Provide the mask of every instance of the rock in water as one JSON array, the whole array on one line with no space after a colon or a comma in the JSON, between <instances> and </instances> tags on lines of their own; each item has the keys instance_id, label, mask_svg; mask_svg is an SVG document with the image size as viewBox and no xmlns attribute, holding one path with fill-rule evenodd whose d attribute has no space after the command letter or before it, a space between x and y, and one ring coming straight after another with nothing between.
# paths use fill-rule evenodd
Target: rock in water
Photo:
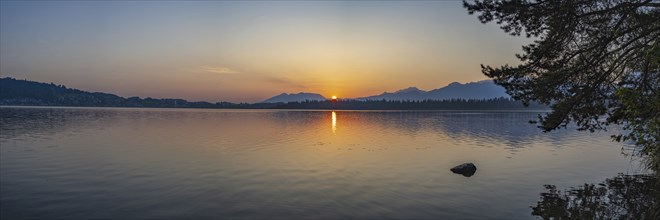
<instances>
[{"instance_id":1,"label":"rock in water","mask_svg":"<svg viewBox=\"0 0 660 220\"><path fill-rule=\"evenodd\" d=\"M463 164L456 166L450 169L453 173L460 174L466 177L469 177L473 175L476 171L476 166L472 163L463 163Z\"/></svg>"}]
</instances>

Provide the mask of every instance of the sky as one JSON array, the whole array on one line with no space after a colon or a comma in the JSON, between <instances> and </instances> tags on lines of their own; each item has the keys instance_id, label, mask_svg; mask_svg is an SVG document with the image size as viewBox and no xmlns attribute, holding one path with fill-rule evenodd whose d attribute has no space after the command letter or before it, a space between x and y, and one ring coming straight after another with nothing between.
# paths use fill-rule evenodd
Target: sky
<instances>
[{"instance_id":1,"label":"sky","mask_svg":"<svg viewBox=\"0 0 660 220\"><path fill-rule=\"evenodd\" d=\"M281 93L313 92L328 97L362 97L414 86L427 91L453 82L463 83L487 79L481 72L480 64L494 65L518 64L515 55L530 40L505 34L496 24L481 24L475 15L468 15L460 1L224 1L108 1L28 1L1 1L0 6L0 76L54 83L89 91L107 92L126 97L182 98L195 101L257 102Z\"/></svg>"}]
</instances>

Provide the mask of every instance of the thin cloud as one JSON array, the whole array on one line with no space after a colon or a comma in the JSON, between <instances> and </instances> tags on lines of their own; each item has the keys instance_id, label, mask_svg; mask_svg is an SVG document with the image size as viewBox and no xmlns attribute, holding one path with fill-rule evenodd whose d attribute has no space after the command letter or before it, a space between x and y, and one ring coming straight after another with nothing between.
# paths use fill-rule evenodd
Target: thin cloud
<instances>
[{"instance_id":1,"label":"thin cloud","mask_svg":"<svg viewBox=\"0 0 660 220\"><path fill-rule=\"evenodd\" d=\"M235 70L225 67L220 67L204 66L200 66L199 69L201 71L210 73L221 74L233 74L242 73L239 71Z\"/></svg>"},{"instance_id":2,"label":"thin cloud","mask_svg":"<svg viewBox=\"0 0 660 220\"><path fill-rule=\"evenodd\" d=\"M295 88L306 88L308 87L304 85L283 77L267 76L266 78L265 76L265 81L269 83L276 84L284 85Z\"/></svg>"}]
</instances>

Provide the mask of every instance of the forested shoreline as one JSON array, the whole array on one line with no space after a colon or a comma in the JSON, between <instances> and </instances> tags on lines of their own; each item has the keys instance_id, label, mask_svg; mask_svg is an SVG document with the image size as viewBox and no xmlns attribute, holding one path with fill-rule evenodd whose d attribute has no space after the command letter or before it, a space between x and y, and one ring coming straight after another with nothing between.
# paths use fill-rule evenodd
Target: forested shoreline
<instances>
[{"instance_id":1,"label":"forested shoreline","mask_svg":"<svg viewBox=\"0 0 660 220\"><path fill-rule=\"evenodd\" d=\"M127 98L107 93L84 91L50 83L43 83L25 80L20 80L12 78L1 78L0 83L0 106L61 106L84 107L133 107L156 108L200 108L223 109L329 109L352 110L541 110L548 109L547 106L536 103L531 103L526 108L521 102L508 98L480 99L464 99L405 101L381 100L356 100L350 99L340 100L310 101L279 103L258 103L204 102L192 102L182 99L167 99L131 97Z\"/></svg>"}]
</instances>

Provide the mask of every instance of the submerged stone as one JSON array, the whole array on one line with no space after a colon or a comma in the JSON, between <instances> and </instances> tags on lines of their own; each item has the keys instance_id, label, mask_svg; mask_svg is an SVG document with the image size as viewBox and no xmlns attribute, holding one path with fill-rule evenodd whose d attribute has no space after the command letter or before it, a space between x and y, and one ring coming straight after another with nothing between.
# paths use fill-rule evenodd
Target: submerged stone
<instances>
[{"instance_id":1,"label":"submerged stone","mask_svg":"<svg viewBox=\"0 0 660 220\"><path fill-rule=\"evenodd\" d=\"M476 171L476 166L472 163L463 163L463 164L456 166L450 169L453 173L460 174L466 177L469 177L473 175Z\"/></svg>"}]
</instances>

